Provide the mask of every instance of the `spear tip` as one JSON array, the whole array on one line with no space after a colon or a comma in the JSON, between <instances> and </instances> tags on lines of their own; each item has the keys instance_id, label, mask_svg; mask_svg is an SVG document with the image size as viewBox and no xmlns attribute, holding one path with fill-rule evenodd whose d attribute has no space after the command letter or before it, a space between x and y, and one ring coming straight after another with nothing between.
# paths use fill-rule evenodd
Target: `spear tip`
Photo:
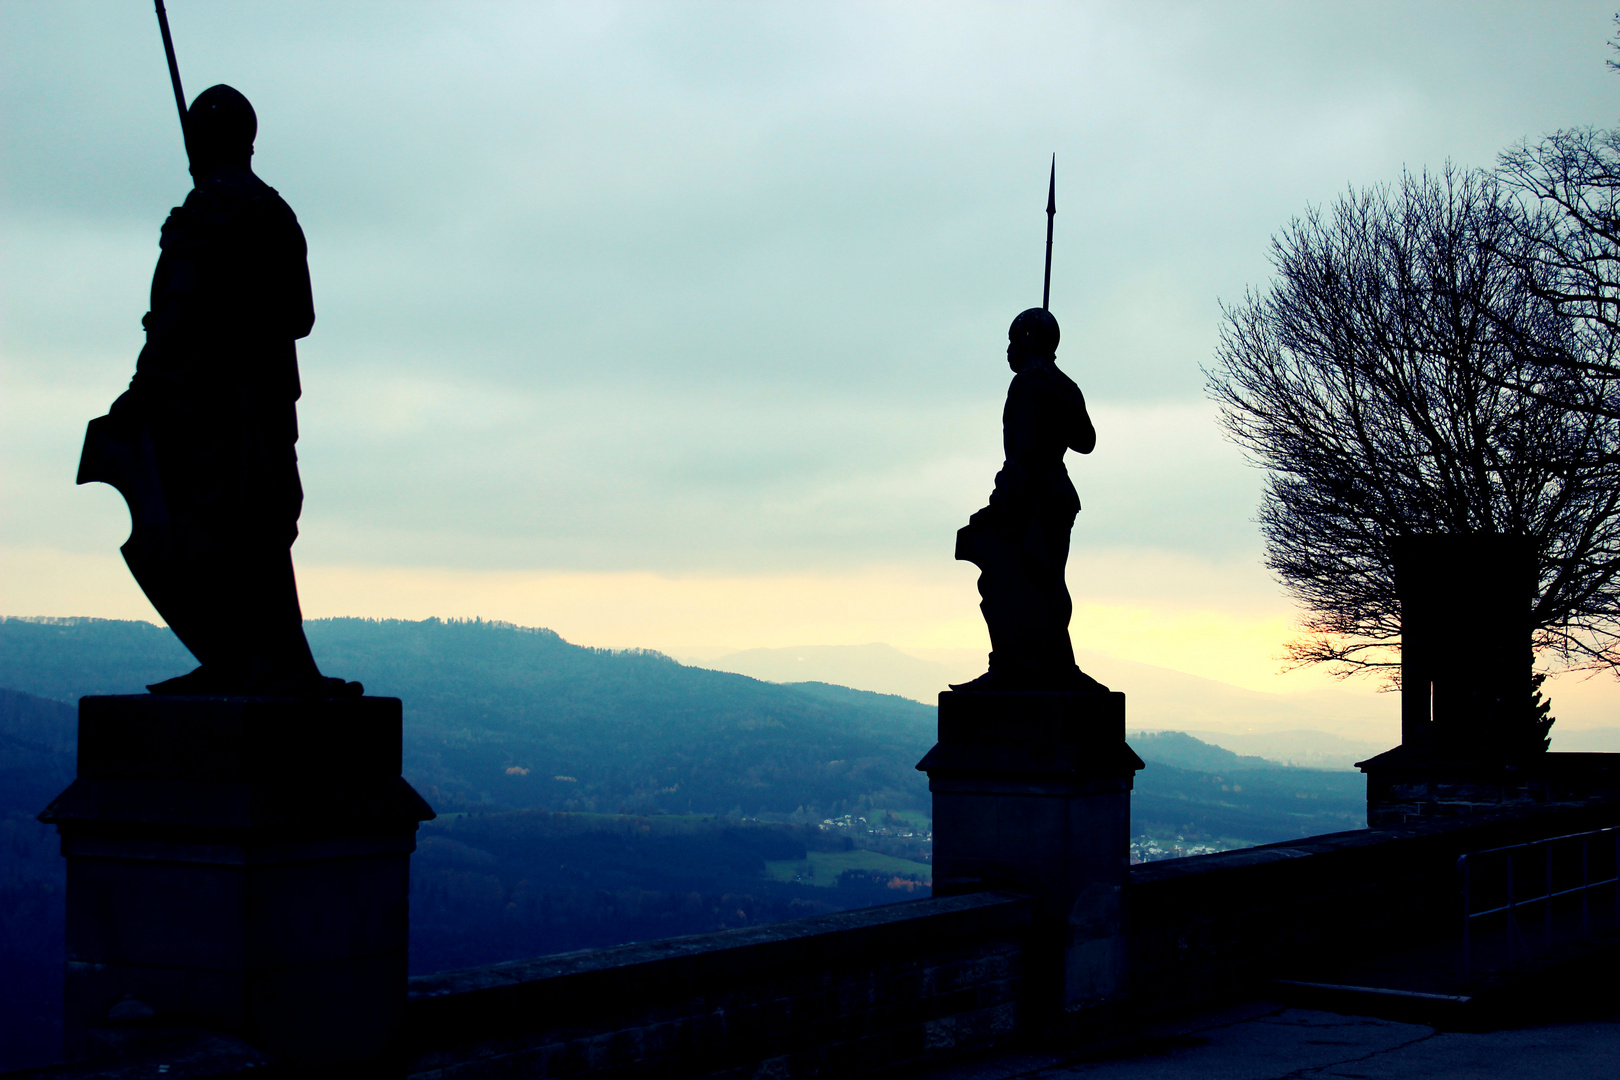
<instances>
[{"instance_id":1,"label":"spear tip","mask_svg":"<svg viewBox=\"0 0 1620 1080\"><path fill-rule=\"evenodd\" d=\"M1053 224L1055 216L1055 152L1052 159L1047 210L1048 221L1046 244L1045 270L1043 287L1042 310L1049 310Z\"/></svg>"}]
</instances>

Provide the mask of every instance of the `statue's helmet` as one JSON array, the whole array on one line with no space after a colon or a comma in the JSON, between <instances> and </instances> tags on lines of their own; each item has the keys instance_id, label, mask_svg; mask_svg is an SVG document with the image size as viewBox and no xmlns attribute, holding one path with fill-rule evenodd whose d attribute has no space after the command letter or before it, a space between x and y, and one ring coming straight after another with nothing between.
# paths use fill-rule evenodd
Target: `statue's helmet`
<instances>
[{"instance_id":1,"label":"statue's helmet","mask_svg":"<svg viewBox=\"0 0 1620 1080\"><path fill-rule=\"evenodd\" d=\"M187 114L187 135L189 147L194 158L212 162L246 160L251 154L257 127L255 112L245 96L228 85L220 84L204 90L194 100Z\"/></svg>"},{"instance_id":2,"label":"statue's helmet","mask_svg":"<svg viewBox=\"0 0 1620 1080\"><path fill-rule=\"evenodd\" d=\"M1054 355L1060 338L1059 326L1054 317L1045 308L1031 308L1020 313L1013 321L1009 329L1009 341L1034 354L1050 357Z\"/></svg>"}]
</instances>

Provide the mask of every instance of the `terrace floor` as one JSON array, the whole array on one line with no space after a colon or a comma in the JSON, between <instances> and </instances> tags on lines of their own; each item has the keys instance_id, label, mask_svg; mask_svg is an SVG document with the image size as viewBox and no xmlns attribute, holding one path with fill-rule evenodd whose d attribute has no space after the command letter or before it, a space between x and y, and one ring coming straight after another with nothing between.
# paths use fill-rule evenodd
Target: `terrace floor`
<instances>
[{"instance_id":1,"label":"terrace floor","mask_svg":"<svg viewBox=\"0 0 1620 1080\"><path fill-rule=\"evenodd\" d=\"M1620 1002L1613 1001L1578 1018L1482 1031L1447 1030L1427 1024L1289 1006L1280 1002L1255 1000L1150 1027L1133 1039L1068 1053L1011 1054L928 1073L930 1080L1060 1080L1083 1077L1093 1080L1389 1080L1524 1080L1527 1076L1579 1080L1620 1076Z\"/></svg>"},{"instance_id":2,"label":"terrace floor","mask_svg":"<svg viewBox=\"0 0 1620 1080\"><path fill-rule=\"evenodd\" d=\"M1325 965L1306 962L1255 992L1266 995L1146 1024L1133 1035L1092 1046L1008 1053L927 1073L930 1080L1062 1080L1073 1077L1113 1080L1492 1080L1620 1078L1620 933L1620 900L1608 892L1597 923L1576 898L1563 909L1524 922L1480 920L1466 954L1459 933Z\"/></svg>"}]
</instances>

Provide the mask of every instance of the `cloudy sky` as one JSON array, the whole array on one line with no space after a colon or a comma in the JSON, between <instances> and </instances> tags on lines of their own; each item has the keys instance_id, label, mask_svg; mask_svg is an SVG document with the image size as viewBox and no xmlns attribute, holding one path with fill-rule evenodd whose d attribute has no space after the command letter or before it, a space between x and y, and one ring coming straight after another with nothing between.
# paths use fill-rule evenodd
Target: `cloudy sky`
<instances>
[{"instance_id":1,"label":"cloudy sky","mask_svg":"<svg viewBox=\"0 0 1620 1080\"><path fill-rule=\"evenodd\" d=\"M1040 298L1047 160L1057 154L1059 206L1051 304L1065 331L1059 362L1085 389L1100 434L1097 452L1069 464L1084 503L1070 565L1076 645L1266 690L1320 686L1315 673L1276 674L1295 613L1260 565L1257 476L1219 436L1201 389L1222 302L1268 280L1267 240L1295 214L1411 168L1491 165L1503 146L1565 126L1615 122L1620 77L1605 68L1613 2L802 4L169 2L187 92L225 81L249 95L261 119L255 167L296 209L308 235L318 321L301 349L304 513L297 555L307 615L484 616L552 627L573 641L695 655L755 647L883 642L915 651L982 648L972 566L951 562L953 532L984 499L998 463L1006 323ZM119 393L132 370L160 222L189 186L155 20L144 0L0 4L0 614L155 618L115 555L129 522L115 491L71 484L84 425Z\"/></svg>"}]
</instances>

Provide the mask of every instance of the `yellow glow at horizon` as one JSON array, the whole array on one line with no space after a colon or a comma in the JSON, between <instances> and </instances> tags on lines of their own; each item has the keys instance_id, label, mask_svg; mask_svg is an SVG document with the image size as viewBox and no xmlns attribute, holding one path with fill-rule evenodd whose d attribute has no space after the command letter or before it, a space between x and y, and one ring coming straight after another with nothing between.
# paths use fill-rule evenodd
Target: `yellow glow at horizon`
<instances>
[{"instance_id":1,"label":"yellow glow at horizon","mask_svg":"<svg viewBox=\"0 0 1620 1080\"><path fill-rule=\"evenodd\" d=\"M736 577L634 573L562 573L304 565L298 569L304 612L310 618L353 616L409 619L478 617L552 629L574 644L611 648L638 647L713 657L750 648L885 643L904 650L988 649L970 566L954 563L929 576L907 567L876 568L857 573ZM1196 593L1195 581L1231 584L1232 575L1168 553L1092 554L1081 564L1096 589L1105 582L1113 597L1077 603L1071 629L1075 646L1259 691L1285 694L1328 688L1372 695L1379 687L1374 678L1340 682L1317 670L1279 674L1281 647L1293 636L1292 611L1251 587L1231 589L1196 606L1159 598ZM90 555L0 545L0 615L75 616L160 621L116 554ZM1615 725L1620 716L1620 683L1609 677L1570 673L1548 684L1565 730ZM1080 596L1078 576L1070 586Z\"/></svg>"},{"instance_id":2,"label":"yellow glow at horizon","mask_svg":"<svg viewBox=\"0 0 1620 1080\"><path fill-rule=\"evenodd\" d=\"M970 566L955 563L930 576L903 566L839 574L740 576L674 576L641 572L579 573L303 565L298 570L305 617L480 618L551 628L573 643L601 647L640 647L675 653L881 642L903 649L989 649ZM1280 676L1277 655L1290 633L1290 611L1247 604L1189 606L1151 600L1078 602L1072 624L1075 647L1168 667L1253 689L1287 693L1332 684L1314 671ZM46 549L0 548L0 613L19 615L75 615L160 621L117 556L73 555Z\"/></svg>"}]
</instances>

